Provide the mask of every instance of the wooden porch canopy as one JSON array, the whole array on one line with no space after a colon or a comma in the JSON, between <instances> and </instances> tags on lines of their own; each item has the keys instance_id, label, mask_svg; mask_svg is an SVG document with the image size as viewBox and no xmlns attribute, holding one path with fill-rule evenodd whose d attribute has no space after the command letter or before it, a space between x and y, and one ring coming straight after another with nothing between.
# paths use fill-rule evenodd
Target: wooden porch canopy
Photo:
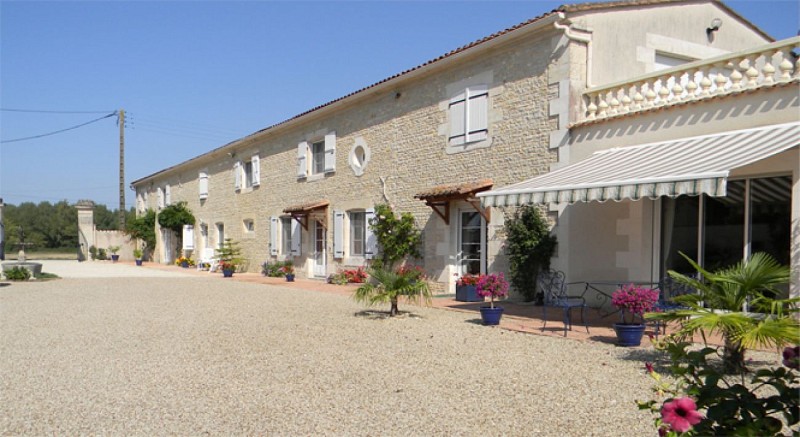
<instances>
[{"instance_id":1,"label":"wooden porch canopy","mask_svg":"<svg viewBox=\"0 0 800 437\"><path fill-rule=\"evenodd\" d=\"M320 200L318 201L312 202L290 206L284 209L283 212L291 215L291 217L299 222L304 229L308 230L308 219L311 214L317 211L326 209L329 205L329 200ZM324 222L320 221L319 222L323 227L327 228Z\"/></svg>"},{"instance_id":2,"label":"wooden porch canopy","mask_svg":"<svg viewBox=\"0 0 800 437\"><path fill-rule=\"evenodd\" d=\"M462 200L473 206L483 217L488 223L490 220L490 213L488 208L482 208L480 202L475 196L477 193L491 189L493 185L493 181L490 178L476 181L464 183L440 185L414 195L414 198L422 200L438 215L449 225L450 211L450 202Z\"/></svg>"}]
</instances>

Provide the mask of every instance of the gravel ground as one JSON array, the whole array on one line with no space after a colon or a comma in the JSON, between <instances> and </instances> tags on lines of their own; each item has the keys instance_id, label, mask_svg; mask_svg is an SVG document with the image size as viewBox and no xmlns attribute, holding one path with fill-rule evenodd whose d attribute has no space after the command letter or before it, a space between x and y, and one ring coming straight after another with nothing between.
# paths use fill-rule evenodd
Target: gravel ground
<instances>
[{"instance_id":1,"label":"gravel ground","mask_svg":"<svg viewBox=\"0 0 800 437\"><path fill-rule=\"evenodd\" d=\"M517 333L478 325L471 314L400 305L413 313L390 320L341 296L210 278L65 279L35 283L15 283L0 290L0 435L266 435L455 435L632 436L655 435L650 416L637 410L634 401L650 396L651 381L644 373L642 361L651 358L648 351Z\"/></svg>"}]
</instances>

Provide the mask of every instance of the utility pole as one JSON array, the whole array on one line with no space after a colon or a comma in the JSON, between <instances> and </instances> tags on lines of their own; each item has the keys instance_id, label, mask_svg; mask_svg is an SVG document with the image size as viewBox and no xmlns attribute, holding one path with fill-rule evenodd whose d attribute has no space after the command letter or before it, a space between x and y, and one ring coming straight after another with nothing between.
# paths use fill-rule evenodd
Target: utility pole
<instances>
[{"instance_id":1,"label":"utility pole","mask_svg":"<svg viewBox=\"0 0 800 437\"><path fill-rule=\"evenodd\" d=\"M119 151L119 212L118 210L119 218L119 224L120 230L125 230L125 214L126 210L125 205L125 194L124 161L124 138L125 116L125 112L123 108L118 111L119 136L120 140Z\"/></svg>"}]
</instances>

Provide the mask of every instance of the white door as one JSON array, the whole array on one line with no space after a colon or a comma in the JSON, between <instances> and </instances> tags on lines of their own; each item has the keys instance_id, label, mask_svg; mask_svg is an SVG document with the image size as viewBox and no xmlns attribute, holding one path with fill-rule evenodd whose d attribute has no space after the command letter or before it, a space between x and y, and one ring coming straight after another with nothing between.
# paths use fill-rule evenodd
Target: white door
<instances>
[{"instance_id":1,"label":"white door","mask_svg":"<svg viewBox=\"0 0 800 437\"><path fill-rule=\"evenodd\" d=\"M168 229L161 229L162 237L162 264L170 264L173 260L173 250L172 231Z\"/></svg>"},{"instance_id":2,"label":"white door","mask_svg":"<svg viewBox=\"0 0 800 437\"><path fill-rule=\"evenodd\" d=\"M326 277L326 229L318 222L314 220L314 261L313 274L317 277Z\"/></svg>"},{"instance_id":3,"label":"white door","mask_svg":"<svg viewBox=\"0 0 800 437\"><path fill-rule=\"evenodd\" d=\"M457 258L459 271L461 275L468 274L481 274L485 273L485 252L486 228L484 218L476 211L463 210L459 211L458 230L458 237Z\"/></svg>"}]
</instances>

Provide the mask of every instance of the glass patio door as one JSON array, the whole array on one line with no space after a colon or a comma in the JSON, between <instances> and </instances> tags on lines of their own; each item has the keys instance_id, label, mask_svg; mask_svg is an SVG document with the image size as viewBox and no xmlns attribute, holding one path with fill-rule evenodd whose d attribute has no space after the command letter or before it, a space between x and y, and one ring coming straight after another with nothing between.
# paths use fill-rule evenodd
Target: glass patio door
<instances>
[{"instance_id":1,"label":"glass patio door","mask_svg":"<svg viewBox=\"0 0 800 437\"><path fill-rule=\"evenodd\" d=\"M485 264L484 260L485 252L485 221L477 211L459 211L458 230L458 250L457 254L458 270L461 275L468 274L478 274L485 273Z\"/></svg>"},{"instance_id":2,"label":"glass patio door","mask_svg":"<svg viewBox=\"0 0 800 437\"><path fill-rule=\"evenodd\" d=\"M314 220L314 252L313 256L314 260L313 273L316 277L326 277L326 229L318 222Z\"/></svg>"}]
</instances>

